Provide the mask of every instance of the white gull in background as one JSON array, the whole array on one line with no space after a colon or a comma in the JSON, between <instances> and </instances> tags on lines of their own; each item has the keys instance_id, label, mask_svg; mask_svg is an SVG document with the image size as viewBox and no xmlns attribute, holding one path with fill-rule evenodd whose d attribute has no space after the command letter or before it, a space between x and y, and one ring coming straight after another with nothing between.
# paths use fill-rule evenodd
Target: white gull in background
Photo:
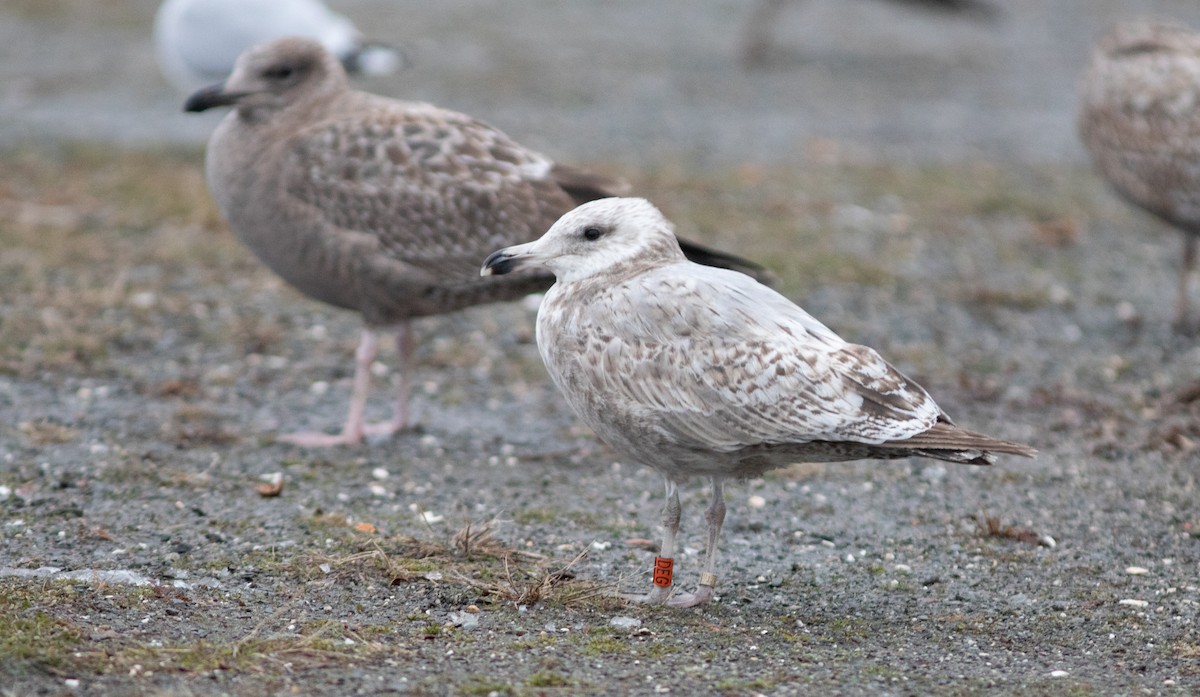
<instances>
[{"instance_id":1,"label":"white gull in background","mask_svg":"<svg viewBox=\"0 0 1200 697\"><path fill-rule=\"evenodd\" d=\"M239 55L253 46L272 39L295 36L315 39L340 58L349 71L373 75L393 72L403 64L402 56L394 49L384 45L366 41L350 19L334 12L319 0L165 0L158 9L154 25L154 39L159 66L165 77L182 92L187 93L229 76Z\"/></svg>"},{"instance_id":2,"label":"white gull in background","mask_svg":"<svg viewBox=\"0 0 1200 697\"><path fill-rule=\"evenodd\" d=\"M208 182L218 206L235 234L267 265L297 289L315 299L360 313L366 324L356 359L354 390L347 418L340 434L300 433L283 438L306 446L358 443L365 433L389 435L409 424L408 398L413 345L409 320L484 303L511 300L548 288L554 277L545 271L491 279L480 279L477 262L492 249L534 239L578 203L620 192L621 182L567 167L520 145L503 133L471 117L423 103L404 102L349 89L340 62L313 40L289 38L263 44L243 54L229 80L194 93L185 106L190 112L233 105L209 141L206 165ZM392 421L368 426L363 417L375 348L375 329L396 327L401 383ZM701 262L763 273L761 266L685 241L687 256Z\"/></svg>"},{"instance_id":3,"label":"white gull in background","mask_svg":"<svg viewBox=\"0 0 1200 697\"><path fill-rule=\"evenodd\" d=\"M966 431L954 425L923 388L893 368L871 348L847 342L782 295L737 272L700 266L684 258L669 222L645 199L612 198L584 204L560 218L540 240L493 252L483 264L483 275L500 275L532 268L549 269L558 279L542 301L537 318L537 345L550 375L576 414L624 458L651 466L666 475L667 500L663 515L664 537L652 592L640 600L684 606L706 603L713 595L717 542L724 517L723 480L754 476L797 461L840 461L869 458L889 459L918 456L968 464L991 465L994 452L1033 456L1033 448ZM707 514L707 550L697 593L671 596L673 557L680 516L678 483L692 475L711 477L713 499Z\"/></svg>"}]
</instances>

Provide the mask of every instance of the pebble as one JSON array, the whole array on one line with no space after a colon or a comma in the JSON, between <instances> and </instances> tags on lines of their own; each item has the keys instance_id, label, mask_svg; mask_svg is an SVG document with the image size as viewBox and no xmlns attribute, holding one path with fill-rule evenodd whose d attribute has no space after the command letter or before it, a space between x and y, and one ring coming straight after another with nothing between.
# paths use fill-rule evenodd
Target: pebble
<instances>
[{"instance_id":1,"label":"pebble","mask_svg":"<svg viewBox=\"0 0 1200 697\"><path fill-rule=\"evenodd\" d=\"M1131 575L1145 575L1149 573L1149 571L1147 568L1136 566L1130 566L1125 568L1125 573Z\"/></svg>"},{"instance_id":2,"label":"pebble","mask_svg":"<svg viewBox=\"0 0 1200 697\"><path fill-rule=\"evenodd\" d=\"M620 629L631 629L640 627L642 623L640 619L626 616L614 616L609 621L609 625Z\"/></svg>"},{"instance_id":3,"label":"pebble","mask_svg":"<svg viewBox=\"0 0 1200 697\"><path fill-rule=\"evenodd\" d=\"M1069 675L1068 671L1060 670L1054 670L1049 673L1050 677L1065 677Z\"/></svg>"},{"instance_id":4,"label":"pebble","mask_svg":"<svg viewBox=\"0 0 1200 697\"><path fill-rule=\"evenodd\" d=\"M309 389L312 394L318 396L326 394L329 389L329 383L325 381L316 381L311 384Z\"/></svg>"},{"instance_id":5,"label":"pebble","mask_svg":"<svg viewBox=\"0 0 1200 697\"><path fill-rule=\"evenodd\" d=\"M765 498L759 495L751 495L748 500L748 505L752 508L760 509L766 507L766 502Z\"/></svg>"},{"instance_id":6,"label":"pebble","mask_svg":"<svg viewBox=\"0 0 1200 697\"><path fill-rule=\"evenodd\" d=\"M372 476L374 479L382 481L388 479L390 472L385 468L381 467L377 467L372 470Z\"/></svg>"},{"instance_id":7,"label":"pebble","mask_svg":"<svg viewBox=\"0 0 1200 697\"><path fill-rule=\"evenodd\" d=\"M477 626L480 620L477 609L475 614L468 611L458 612L452 612L448 614L448 619L451 624L465 629L469 629Z\"/></svg>"},{"instance_id":8,"label":"pebble","mask_svg":"<svg viewBox=\"0 0 1200 697\"><path fill-rule=\"evenodd\" d=\"M150 291L144 291L132 295L129 299L130 304L135 307L141 309L146 309L152 307L157 304L158 299L155 293Z\"/></svg>"},{"instance_id":9,"label":"pebble","mask_svg":"<svg viewBox=\"0 0 1200 697\"><path fill-rule=\"evenodd\" d=\"M1144 608L1149 605L1148 601L1137 599L1122 599L1117 603L1121 605L1140 608Z\"/></svg>"}]
</instances>

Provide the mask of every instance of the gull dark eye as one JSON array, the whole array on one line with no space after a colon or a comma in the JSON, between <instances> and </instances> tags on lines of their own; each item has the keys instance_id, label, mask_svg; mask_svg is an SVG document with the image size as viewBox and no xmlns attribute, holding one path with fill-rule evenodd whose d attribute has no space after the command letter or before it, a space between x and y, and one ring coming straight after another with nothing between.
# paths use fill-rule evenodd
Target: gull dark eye
<instances>
[{"instance_id":1,"label":"gull dark eye","mask_svg":"<svg viewBox=\"0 0 1200 697\"><path fill-rule=\"evenodd\" d=\"M594 241L600 238L605 232L599 227L592 226L584 229L583 234L584 239L588 241Z\"/></svg>"},{"instance_id":2,"label":"gull dark eye","mask_svg":"<svg viewBox=\"0 0 1200 697\"><path fill-rule=\"evenodd\" d=\"M291 77L295 71L291 66L285 65L273 66L263 71L263 76L271 80L285 80Z\"/></svg>"}]
</instances>

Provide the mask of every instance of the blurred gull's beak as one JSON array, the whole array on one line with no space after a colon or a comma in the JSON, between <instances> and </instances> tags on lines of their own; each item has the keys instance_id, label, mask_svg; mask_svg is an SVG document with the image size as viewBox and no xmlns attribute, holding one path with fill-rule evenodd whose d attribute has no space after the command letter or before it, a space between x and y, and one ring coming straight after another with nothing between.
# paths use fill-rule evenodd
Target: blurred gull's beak
<instances>
[{"instance_id":1,"label":"blurred gull's beak","mask_svg":"<svg viewBox=\"0 0 1200 697\"><path fill-rule=\"evenodd\" d=\"M184 112L201 112L211 108L231 105L237 102L245 94L241 92L225 92L225 83L223 82L201 88L188 97L184 105Z\"/></svg>"},{"instance_id":2,"label":"blurred gull's beak","mask_svg":"<svg viewBox=\"0 0 1200 697\"><path fill-rule=\"evenodd\" d=\"M494 252L487 257L480 272L481 276L500 275L505 275L530 262L536 260L536 256L532 249L535 242L500 249Z\"/></svg>"}]
</instances>

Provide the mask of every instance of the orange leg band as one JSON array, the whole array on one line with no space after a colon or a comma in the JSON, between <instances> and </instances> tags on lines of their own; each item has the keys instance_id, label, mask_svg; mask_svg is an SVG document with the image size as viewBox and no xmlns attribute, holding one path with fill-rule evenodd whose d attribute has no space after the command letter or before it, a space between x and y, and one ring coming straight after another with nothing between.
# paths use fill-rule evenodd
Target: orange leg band
<instances>
[{"instance_id":1,"label":"orange leg band","mask_svg":"<svg viewBox=\"0 0 1200 697\"><path fill-rule=\"evenodd\" d=\"M673 571L673 558L656 557L654 562L653 575L653 582L656 586L663 587L668 587L672 585Z\"/></svg>"}]
</instances>

